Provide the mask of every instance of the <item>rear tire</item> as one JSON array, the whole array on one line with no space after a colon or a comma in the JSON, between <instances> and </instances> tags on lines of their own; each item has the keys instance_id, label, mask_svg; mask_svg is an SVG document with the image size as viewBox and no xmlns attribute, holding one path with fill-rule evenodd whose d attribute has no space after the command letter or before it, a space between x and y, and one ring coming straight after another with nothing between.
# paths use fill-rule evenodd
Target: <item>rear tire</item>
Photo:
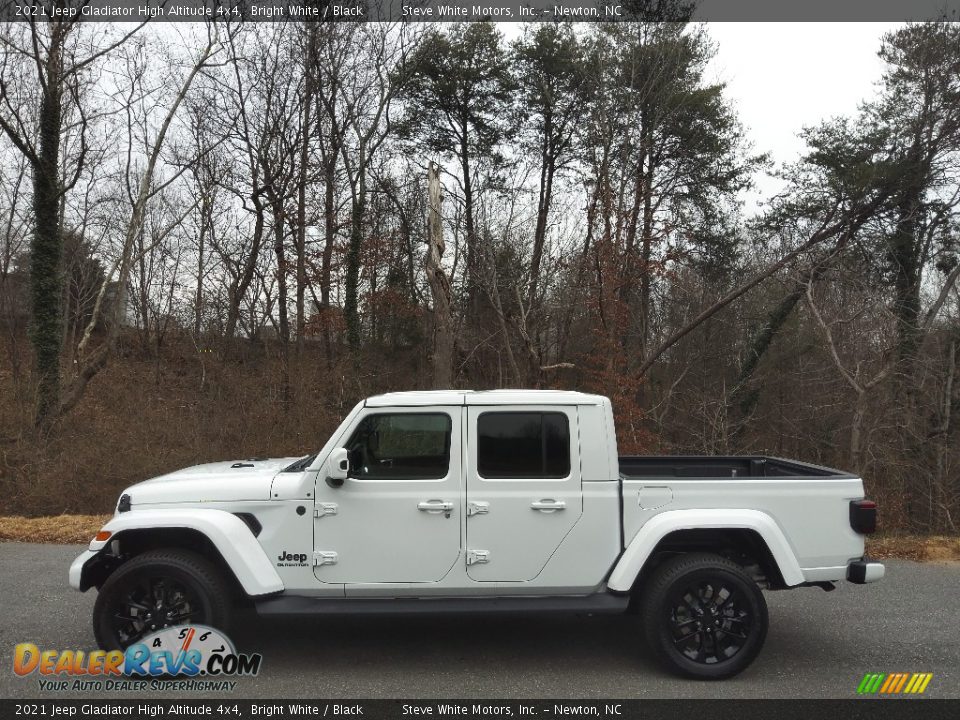
<instances>
[{"instance_id":1,"label":"rear tire","mask_svg":"<svg viewBox=\"0 0 960 720\"><path fill-rule=\"evenodd\" d=\"M674 673L697 679L723 679L738 674L751 664L762 648L768 629L767 607L761 590L741 566L719 555L706 553L691 553L677 556L666 561L654 571L641 595L641 615L648 644L660 663Z\"/></svg>"},{"instance_id":2,"label":"rear tire","mask_svg":"<svg viewBox=\"0 0 960 720\"><path fill-rule=\"evenodd\" d=\"M231 592L221 572L206 558L186 550L169 549L144 552L125 563L110 575L100 589L93 611L93 629L99 647L104 650L123 649L155 631L172 625L199 624L213 627L224 632L228 630L232 613Z\"/></svg>"}]
</instances>

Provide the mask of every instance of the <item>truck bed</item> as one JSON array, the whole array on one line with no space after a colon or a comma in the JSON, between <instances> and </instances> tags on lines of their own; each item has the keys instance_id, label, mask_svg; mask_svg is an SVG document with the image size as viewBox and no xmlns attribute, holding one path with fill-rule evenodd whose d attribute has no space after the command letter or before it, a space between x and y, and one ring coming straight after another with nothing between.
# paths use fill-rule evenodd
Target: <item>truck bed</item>
<instances>
[{"instance_id":1,"label":"truck bed","mask_svg":"<svg viewBox=\"0 0 960 720\"><path fill-rule=\"evenodd\" d=\"M619 461L619 472L624 479L647 478L803 478L851 478L850 473L821 466L781 458L761 456L620 456Z\"/></svg>"},{"instance_id":2,"label":"truck bed","mask_svg":"<svg viewBox=\"0 0 960 720\"><path fill-rule=\"evenodd\" d=\"M711 510L726 510L765 514L782 532L795 556L804 581L833 581L846 577L848 562L864 555L864 539L850 525L850 500L864 498L862 479L845 472L792 460L759 456L650 456L634 457L619 457L624 547L628 546L645 525L662 513L687 510L698 511L709 517Z\"/></svg>"}]
</instances>

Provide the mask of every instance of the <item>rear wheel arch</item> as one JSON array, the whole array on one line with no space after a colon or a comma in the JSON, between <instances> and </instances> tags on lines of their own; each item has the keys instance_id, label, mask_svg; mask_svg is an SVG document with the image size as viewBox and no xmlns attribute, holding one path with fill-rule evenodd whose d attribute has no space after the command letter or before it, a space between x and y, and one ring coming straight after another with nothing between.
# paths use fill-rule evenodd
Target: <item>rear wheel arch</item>
<instances>
[{"instance_id":1,"label":"rear wheel arch","mask_svg":"<svg viewBox=\"0 0 960 720\"><path fill-rule=\"evenodd\" d=\"M758 584L769 589L783 589L788 587L778 564L765 540L758 531L748 528L690 528L671 531L660 540L649 555L633 583L630 593L637 594L660 565L677 555L693 553L710 553L722 556L744 568Z\"/></svg>"}]
</instances>

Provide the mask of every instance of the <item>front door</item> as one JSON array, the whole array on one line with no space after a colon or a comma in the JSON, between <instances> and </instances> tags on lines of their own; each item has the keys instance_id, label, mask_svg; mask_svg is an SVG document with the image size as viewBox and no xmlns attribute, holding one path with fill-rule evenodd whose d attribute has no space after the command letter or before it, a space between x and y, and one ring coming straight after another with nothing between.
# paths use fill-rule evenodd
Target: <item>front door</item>
<instances>
[{"instance_id":1,"label":"front door","mask_svg":"<svg viewBox=\"0 0 960 720\"><path fill-rule=\"evenodd\" d=\"M471 406L468 411L467 538L466 562L469 578L478 581L533 581L582 514L582 500L577 407L537 406L518 411L499 410L495 407Z\"/></svg>"},{"instance_id":2,"label":"front door","mask_svg":"<svg viewBox=\"0 0 960 720\"><path fill-rule=\"evenodd\" d=\"M314 529L316 578L326 583L425 583L440 581L456 563L460 553L461 462L461 408L371 409L360 414L342 445L349 451L350 475L339 488L330 488L323 477L318 477Z\"/></svg>"}]
</instances>

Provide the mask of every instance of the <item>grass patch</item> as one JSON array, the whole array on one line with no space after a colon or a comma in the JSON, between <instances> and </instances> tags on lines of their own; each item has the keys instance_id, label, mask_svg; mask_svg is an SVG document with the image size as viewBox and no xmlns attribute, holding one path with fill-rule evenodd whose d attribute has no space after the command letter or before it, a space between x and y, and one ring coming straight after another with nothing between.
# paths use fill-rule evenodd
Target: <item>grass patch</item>
<instances>
[{"instance_id":1,"label":"grass patch","mask_svg":"<svg viewBox=\"0 0 960 720\"><path fill-rule=\"evenodd\" d=\"M867 552L870 557L879 559L898 558L919 561L960 561L960 537L950 536L932 536L891 535L867 538Z\"/></svg>"},{"instance_id":2,"label":"grass patch","mask_svg":"<svg viewBox=\"0 0 960 720\"><path fill-rule=\"evenodd\" d=\"M9 541L62 544L87 544L111 516L108 515L66 515L30 518L18 516L10 516L0 517L0 541Z\"/></svg>"}]
</instances>

